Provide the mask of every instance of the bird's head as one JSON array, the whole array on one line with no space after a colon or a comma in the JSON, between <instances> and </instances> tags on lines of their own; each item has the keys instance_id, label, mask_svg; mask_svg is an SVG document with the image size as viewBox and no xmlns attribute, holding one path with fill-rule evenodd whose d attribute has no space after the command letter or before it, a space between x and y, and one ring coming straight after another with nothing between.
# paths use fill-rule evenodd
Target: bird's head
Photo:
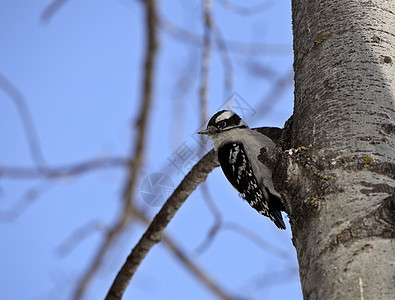
<instances>
[{"instance_id":1,"label":"bird's head","mask_svg":"<svg viewBox=\"0 0 395 300\"><path fill-rule=\"evenodd\" d=\"M235 113L229 110L222 110L213 115L209 121L206 129L197 133L206 135L214 142L222 137L231 131L237 129L248 128L247 124Z\"/></svg>"}]
</instances>

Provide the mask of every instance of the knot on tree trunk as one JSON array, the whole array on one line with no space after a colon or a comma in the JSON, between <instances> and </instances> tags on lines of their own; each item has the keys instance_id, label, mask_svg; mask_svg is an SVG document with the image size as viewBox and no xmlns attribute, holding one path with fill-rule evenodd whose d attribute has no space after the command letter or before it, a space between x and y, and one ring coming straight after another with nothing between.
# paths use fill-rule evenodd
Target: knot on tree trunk
<instances>
[{"instance_id":1,"label":"knot on tree trunk","mask_svg":"<svg viewBox=\"0 0 395 300\"><path fill-rule=\"evenodd\" d=\"M258 159L272 171L275 188L281 193L285 206L290 218L291 225L307 226L312 217L320 211L321 205L325 200L325 195L334 192L336 188L336 177L331 171L332 160L318 155L316 150L308 146L301 146L294 148L290 148L291 144L291 134L292 116L286 123L284 129L269 127L257 128L259 132L268 136L277 144L277 151L273 151L267 147L263 147L260 152Z\"/></svg>"}]
</instances>

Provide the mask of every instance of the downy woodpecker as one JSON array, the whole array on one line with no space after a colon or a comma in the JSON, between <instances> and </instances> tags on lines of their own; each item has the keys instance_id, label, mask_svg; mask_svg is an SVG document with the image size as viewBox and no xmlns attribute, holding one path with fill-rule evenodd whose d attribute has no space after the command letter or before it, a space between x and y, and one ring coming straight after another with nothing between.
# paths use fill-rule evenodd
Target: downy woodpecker
<instances>
[{"instance_id":1,"label":"downy woodpecker","mask_svg":"<svg viewBox=\"0 0 395 300\"><path fill-rule=\"evenodd\" d=\"M270 218L278 228L285 229L285 225L281 213L285 208L281 200L281 196L278 191L274 188L272 178L272 172L262 163L257 159L261 149L265 146L274 151L276 146L270 138L254 130L250 129L247 125L234 111L223 110L216 113L210 120L206 130L198 132L209 137L218 153L218 159L224 174L228 180L241 196L244 199L256 210L261 214Z\"/></svg>"}]
</instances>

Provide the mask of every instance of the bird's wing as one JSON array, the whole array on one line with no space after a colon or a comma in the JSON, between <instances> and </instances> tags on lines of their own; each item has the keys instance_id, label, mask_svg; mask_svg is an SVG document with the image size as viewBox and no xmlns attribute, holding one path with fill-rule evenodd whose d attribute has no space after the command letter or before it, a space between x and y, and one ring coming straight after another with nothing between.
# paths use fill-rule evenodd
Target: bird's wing
<instances>
[{"instance_id":1,"label":"bird's wing","mask_svg":"<svg viewBox=\"0 0 395 300\"><path fill-rule=\"evenodd\" d=\"M261 189L255 176L250 162L246 154L243 144L236 142L231 142L224 145L218 149L218 159L224 174L228 180L233 186L248 203L252 207L259 212L259 213L268 217L281 229L285 229L285 225L281 215L281 211L273 207L271 197L274 197L270 193L268 189Z\"/></svg>"}]
</instances>

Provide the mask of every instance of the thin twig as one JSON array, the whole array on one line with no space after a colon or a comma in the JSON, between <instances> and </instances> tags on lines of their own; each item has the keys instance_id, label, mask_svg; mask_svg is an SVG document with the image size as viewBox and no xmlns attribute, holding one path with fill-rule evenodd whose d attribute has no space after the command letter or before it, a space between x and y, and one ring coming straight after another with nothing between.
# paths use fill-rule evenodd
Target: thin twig
<instances>
[{"instance_id":1,"label":"thin twig","mask_svg":"<svg viewBox=\"0 0 395 300\"><path fill-rule=\"evenodd\" d=\"M40 21L44 23L48 23L52 18L64 5L68 0L54 0L46 6L40 17Z\"/></svg>"},{"instance_id":2,"label":"thin twig","mask_svg":"<svg viewBox=\"0 0 395 300\"><path fill-rule=\"evenodd\" d=\"M4 211L0 209L0 223L5 222L9 223L14 221L21 216L24 211L33 204L35 200L36 200L46 192L50 190L50 189L54 187L53 183L44 182L39 182L39 183L30 188L26 190L21 198L12 205L12 207Z\"/></svg>"},{"instance_id":3,"label":"thin twig","mask_svg":"<svg viewBox=\"0 0 395 300\"><path fill-rule=\"evenodd\" d=\"M201 63L201 69L200 84L199 95L200 105L201 125L207 121L208 113L207 93L208 89L209 79L210 60L211 44L211 29L212 25L211 14L211 0L203 0L204 34L204 43L202 56ZM205 145L206 139L202 134L200 137L202 145ZM200 148L200 154L202 155L204 151L204 146Z\"/></svg>"},{"instance_id":4,"label":"thin twig","mask_svg":"<svg viewBox=\"0 0 395 300\"><path fill-rule=\"evenodd\" d=\"M52 179L68 177L79 175L89 172L95 171L101 169L105 169L119 167L125 167L131 164L129 160L124 158L114 157L108 158L97 158L93 159L83 162L64 166L54 167L43 167L38 170L34 168L22 167L18 167L0 166L0 177L5 177L11 179L32 179L41 178Z\"/></svg>"},{"instance_id":5,"label":"thin twig","mask_svg":"<svg viewBox=\"0 0 395 300\"><path fill-rule=\"evenodd\" d=\"M133 213L133 202L134 190L143 161L143 157L145 148L145 143L148 120L149 110L152 100L155 61L158 44L156 28L157 26L157 10L155 0L146 0L141 2L145 5L145 15L146 29L147 33L145 58L141 104L139 118L136 123L138 134L133 151L133 158L131 161L129 175L124 189L123 198L123 206L119 216L114 226L109 231L103 243L100 247L93 261L85 274L82 278L75 292L74 297L75 300L80 299L89 283L101 264L105 254L116 238L121 234L128 224Z\"/></svg>"},{"instance_id":6,"label":"thin twig","mask_svg":"<svg viewBox=\"0 0 395 300\"><path fill-rule=\"evenodd\" d=\"M224 68L224 98L228 96L232 90L233 88L233 68L228 49L226 42L223 38L221 30L218 24L214 22L213 27L213 34L214 32L216 46L219 52Z\"/></svg>"},{"instance_id":7,"label":"thin twig","mask_svg":"<svg viewBox=\"0 0 395 300\"><path fill-rule=\"evenodd\" d=\"M170 131L171 135L171 145L179 145L179 137L183 134L184 126L180 126L180 124L184 124L186 117L186 113L185 108L188 103L183 99L187 99L187 95L191 90L193 88L194 84L197 79L198 65L196 57L197 55L197 49L188 45L185 46L191 48L188 54L187 60L186 64L184 61L180 60L179 65L177 63L177 68L174 73L175 79L172 89L173 108L172 111L173 116L169 118L172 122Z\"/></svg>"},{"instance_id":8,"label":"thin twig","mask_svg":"<svg viewBox=\"0 0 395 300\"><path fill-rule=\"evenodd\" d=\"M273 245L251 230L239 224L232 222L224 222L222 228L225 230L229 230L235 232L251 241L263 250L273 255L283 259L289 259L289 253L283 249L280 248Z\"/></svg>"},{"instance_id":9,"label":"thin twig","mask_svg":"<svg viewBox=\"0 0 395 300\"><path fill-rule=\"evenodd\" d=\"M255 78L261 79L261 78L268 81L273 81L273 79L275 79L278 74L274 67L268 65L268 63L264 64L260 63L257 58L249 57L246 62L245 64L248 74Z\"/></svg>"},{"instance_id":10,"label":"thin twig","mask_svg":"<svg viewBox=\"0 0 395 300\"><path fill-rule=\"evenodd\" d=\"M290 70L282 76L277 79L273 84L268 94L266 94L260 102L261 104L256 108L257 115L261 118L269 113L273 109L274 105L281 97L285 93L287 89L285 88L292 86L293 82L293 77L294 75L293 68L290 68Z\"/></svg>"},{"instance_id":11,"label":"thin twig","mask_svg":"<svg viewBox=\"0 0 395 300\"><path fill-rule=\"evenodd\" d=\"M212 244L214 240L222 226L222 220L220 220L216 219L210 229L206 237L200 245L195 248L194 252L196 255L200 255L206 251Z\"/></svg>"},{"instance_id":12,"label":"thin twig","mask_svg":"<svg viewBox=\"0 0 395 300\"><path fill-rule=\"evenodd\" d=\"M133 192L143 160L144 153L149 111L152 101L154 73L156 54L158 46L157 35L156 31L157 21L156 3L155 0L145 0L147 1L142 1L145 5L146 16L145 17L147 33L146 50L146 54L144 66L143 85L143 91L139 118L136 123L138 131L137 141L132 143L135 144L131 170L124 192L124 196L125 202L131 202L133 196Z\"/></svg>"},{"instance_id":13,"label":"thin twig","mask_svg":"<svg viewBox=\"0 0 395 300\"><path fill-rule=\"evenodd\" d=\"M229 51L244 55L292 55L292 45L288 43L280 44L257 43L239 42L241 41L224 40L228 46ZM176 25L167 19L162 16L160 22L160 28L165 32L175 38L183 42L200 47L203 47L204 43L204 38L200 35L190 31L186 30L180 26Z\"/></svg>"},{"instance_id":14,"label":"thin twig","mask_svg":"<svg viewBox=\"0 0 395 300\"><path fill-rule=\"evenodd\" d=\"M221 299L233 299L236 298L231 296L216 284L213 279L206 274L198 267L196 263L189 259L183 251L181 251L179 247L167 236L163 236L163 241L166 245L177 257L185 265L186 265L189 270L197 277L208 287Z\"/></svg>"},{"instance_id":15,"label":"thin twig","mask_svg":"<svg viewBox=\"0 0 395 300\"><path fill-rule=\"evenodd\" d=\"M247 293L255 292L261 289L272 288L276 285L285 285L298 280L298 268L293 266L286 270L278 271L271 270L267 272L258 274L249 279L239 288Z\"/></svg>"},{"instance_id":16,"label":"thin twig","mask_svg":"<svg viewBox=\"0 0 395 300\"><path fill-rule=\"evenodd\" d=\"M210 63L211 43L212 20L211 11L211 0L203 0L203 14L204 42L204 46L202 50L201 66L200 85L199 93L200 107L201 124L206 123L208 118L208 102L207 100L209 80ZM201 144L200 151L200 156L204 153L205 149L204 145L206 144L207 140L203 135L200 136ZM207 203L211 199L208 197L202 197L208 205L210 209L213 209L211 203ZM202 185L202 191L205 192L209 196L209 193L206 186ZM217 211L213 211L214 215Z\"/></svg>"},{"instance_id":17,"label":"thin twig","mask_svg":"<svg viewBox=\"0 0 395 300\"><path fill-rule=\"evenodd\" d=\"M249 229L239 224L232 222L222 222L222 220L216 221L210 230L204 241L195 249L195 253L199 255L206 251L210 247L218 233L222 230L229 230L234 232L244 237L252 242L266 252L283 259L289 259L289 254L284 250L273 245L265 240L257 234Z\"/></svg>"},{"instance_id":18,"label":"thin twig","mask_svg":"<svg viewBox=\"0 0 395 300\"><path fill-rule=\"evenodd\" d=\"M206 183L202 183L200 186L201 191L203 195L203 198L214 218L214 222L206 238L201 245L196 248L195 253L199 255L205 251L209 246L211 243L212 239L213 239L220 228L222 223L222 216L221 212L216 205L211 195L207 185Z\"/></svg>"},{"instance_id":19,"label":"thin twig","mask_svg":"<svg viewBox=\"0 0 395 300\"><path fill-rule=\"evenodd\" d=\"M211 150L197 163L185 177L155 217L146 231L134 248L128 257L125 263L122 267L114 281L106 297L107 300L117 299L121 299L126 288L137 269L151 248L160 241L163 232L167 225L174 216L177 211L187 198L198 185L205 180L209 172L219 165L214 150Z\"/></svg>"},{"instance_id":20,"label":"thin twig","mask_svg":"<svg viewBox=\"0 0 395 300\"><path fill-rule=\"evenodd\" d=\"M219 3L226 9L235 13L242 15L251 16L249 15L257 14L261 13L272 5L274 3L271 1L267 1L251 6L243 6L235 4L227 0L215 0Z\"/></svg>"},{"instance_id":21,"label":"thin twig","mask_svg":"<svg viewBox=\"0 0 395 300\"><path fill-rule=\"evenodd\" d=\"M112 245L115 240L121 235L122 231L128 223L128 218L124 218L118 219L116 224L109 229L104 238L103 242L100 246L91 263L87 270L80 280L76 289L73 296L73 300L81 299L81 298L94 275L95 275L97 271L102 264L104 259L104 257L108 250Z\"/></svg>"},{"instance_id":22,"label":"thin twig","mask_svg":"<svg viewBox=\"0 0 395 300\"><path fill-rule=\"evenodd\" d=\"M218 221L222 220L222 215L220 210L216 205L214 201L208 188L207 184L202 184L200 187L204 198L206 199L206 203L209 209L213 215L215 220Z\"/></svg>"},{"instance_id":23,"label":"thin twig","mask_svg":"<svg viewBox=\"0 0 395 300\"><path fill-rule=\"evenodd\" d=\"M214 293L221 299L232 299L232 297L226 292L207 274L191 259L181 250L180 246L175 243L173 239L168 236L169 235L164 234L162 238L163 243L167 246L172 253L178 258L183 265L203 283ZM136 217L138 218L147 225L149 225L150 221L143 213L136 210Z\"/></svg>"},{"instance_id":24,"label":"thin twig","mask_svg":"<svg viewBox=\"0 0 395 300\"><path fill-rule=\"evenodd\" d=\"M61 244L56 248L56 256L63 257L70 253L80 242L92 234L96 232L104 231L108 228L103 221L97 220L93 220L88 223L84 225L76 230Z\"/></svg>"},{"instance_id":25,"label":"thin twig","mask_svg":"<svg viewBox=\"0 0 395 300\"><path fill-rule=\"evenodd\" d=\"M17 109L20 118L22 122L23 127L28 143L31 157L35 165L38 169L45 166L45 161L42 152L40 144L39 137L36 130L35 125L25 98L16 86L2 74L0 72L0 87L9 97L14 103Z\"/></svg>"}]
</instances>

